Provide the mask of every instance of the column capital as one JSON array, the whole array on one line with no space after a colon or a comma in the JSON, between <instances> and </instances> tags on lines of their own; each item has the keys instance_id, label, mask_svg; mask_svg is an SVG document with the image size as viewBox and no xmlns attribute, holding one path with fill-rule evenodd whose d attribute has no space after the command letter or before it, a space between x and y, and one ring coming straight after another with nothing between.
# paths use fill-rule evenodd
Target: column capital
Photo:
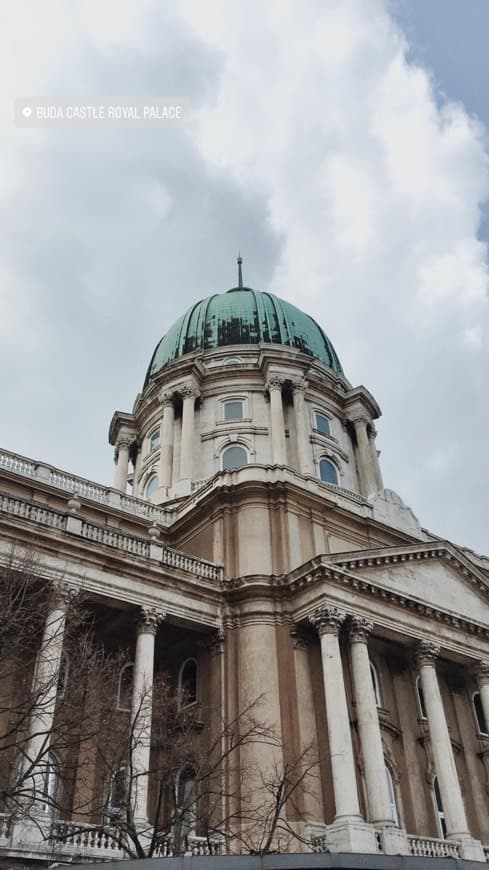
<instances>
[{"instance_id":1,"label":"column capital","mask_svg":"<svg viewBox=\"0 0 489 870\"><path fill-rule=\"evenodd\" d=\"M309 640L296 624L293 624L290 628L290 635L292 643L293 649L306 650L309 645Z\"/></svg>"},{"instance_id":2,"label":"column capital","mask_svg":"<svg viewBox=\"0 0 489 870\"><path fill-rule=\"evenodd\" d=\"M158 394L158 398L164 409L167 406L174 406L174 396L173 392L170 392L162 389Z\"/></svg>"},{"instance_id":3,"label":"column capital","mask_svg":"<svg viewBox=\"0 0 489 870\"><path fill-rule=\"evenodd\" d=\"M291 381L291 388L293 393L300 393L304 394L308 386L307 381L303 378L302 378Z\"/></svg>"},{"instance_id":4,"label":"column capital","mask_svg":"<svg viewBox=\"0 0 489 870\"><path fill-rule=\"evenodd\" d=\"M351 642L356 642L367 643L369 636L373 630L374 624L372 620L358 615L354 615L350 617L349 624L349 637Z\"/></svg>"},{"instance_id":5,"label":"column capital","mask_svg":"<svg viewBox=\"0 0 489 870\"><path fill-rule=\"evenodd\" d=\"M265 389L269 392L276 390L281 390L285 379L283 376L277 375L271 375L266 382Z\"/></svg>"},{"instance_id":6,"label":"column capital","mask_svg":"<svg viewBox=\"0 0 489 870\"><path fill-rule=\"evenodd\" d=\"M362 425L367 426L371 422L366 414L358 414L347 418L349 422L353 424L356 427Z\"/></svg>"},{"instance_id":7,"label":"column capital","mask_svg":"<svg viewBox=\"0 0 489 870\"><path fill-rule=\"evenodd\" d=\"M157 610L156 608L142 606L140 609L140 615L138 623L138 634L147 633L155 635L159 624L166 619L166 612Z\"/></svg>"},{"instance_id":8,"label":"column capital","mask_svg":"<svg viewBox=\"0 0 489 870\"><path fill-rule=\"evenodd\" d=\"M320 636L327 634L331 634L338 635L341 626L345 619L346 614L342 609L335 606L322 605L309 616L309 620L314 627L318 630Z\"/></svg>"},{"instance_id":9,"label":"column capital","mask_svg":"<svg viewBox=\"0 0 489 870\"><path fill-rule=\"evenodd\" d=\"M193 398L194 400L200 397L200 393L198 389L194 386L190 385L181 385L178 390L183 400Z\"/></svg>"},{"instance_id":10,"label":"column capital","mask_svg":"<svg viewBox=\"0 0 489 870\"><path fill-rule=\"evenodd\" d=\"M77 590L72 586L71 586L64 581L58 581L53 584L51 591L51 600L53 607L53 609L66 610L71 603L73 602L77 595Z\"/></svg>"},{"instance_id":11,"label":"column capital","mask_svg":"<svg viewBox=\"0 0 489 870\"><path fill-rule=\"evenodd\" d=\"M440 646L432 641L422 640L417 643L414 652L415 660L418 668L425 666L435 666L436 660L440 651Z\"/></svg>"},{"instance_id":12,"label":"column capital","mask_svg":"<svg viewBox=\"0 0 489 870\"><path fill-rule=\"evenodd\" d=\"M225 634L223 629L221 628L215 630L203 639L201 643L202 647L210 652L211 656L219 655L224 653Z\"/></svg>"},{"instance_id":13,"label":"column capital","mask_svg":"<svg viewBox=\"0 0 489 870\"><path fill-rule=\"evenodd\" d=\"M474 669L474 675L479 689L485 686L489 686L489 660L481 660Z\"/></svg>"}]
</instances>

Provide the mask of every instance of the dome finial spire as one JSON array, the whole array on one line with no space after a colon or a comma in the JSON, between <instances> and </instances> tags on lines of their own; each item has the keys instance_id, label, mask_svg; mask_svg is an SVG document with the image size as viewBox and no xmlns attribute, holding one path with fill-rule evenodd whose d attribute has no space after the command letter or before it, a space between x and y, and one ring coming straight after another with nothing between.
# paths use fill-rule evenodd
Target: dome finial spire
<instances>
[{"instance_id":1,"label":"dome finial spire","mask_svg":"<svg viewBox=\"0 0 489 870\"><path fill-rule=\"evenodd\" d=\"M242 267L242 258L239 250L238 252L238 256L237 260L238 268L238 288L241 289L243 288Z\"/></svg>"}]
</instances>

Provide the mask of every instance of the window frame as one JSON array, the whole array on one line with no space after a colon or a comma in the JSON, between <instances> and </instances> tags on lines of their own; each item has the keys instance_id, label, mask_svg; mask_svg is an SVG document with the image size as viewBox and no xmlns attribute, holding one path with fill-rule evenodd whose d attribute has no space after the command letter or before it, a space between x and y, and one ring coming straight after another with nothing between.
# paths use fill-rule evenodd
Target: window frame
<instances>
[{"instance_id":1,"label":"window frame","mask_svg":"<svg viewBox=\"0 0 489 870\"><path fill-rule=\"evenodd\" d=\"M228 443L221 449L220 456L220 471L235 471L245 467L245 466L249 464L250 454L249 450L243 443L239 442L231 442L233 443ZM226 453L231 449L235 448L237 447L243 450L246 456L246 462L240 465L229 468L224 468L224 457Z\"/></svg>"},{"instance_id":2,"label":"window frame","mask_svg":"<svg viewBox=\"0 0 489 870\"><path fill-rule=\"evenodd\" d=\"M198 822L197 811L197 776L195 768L191 763L186 762L179 771L176 786L176 791L178 823L181 827L180 835L182 839L187 840L187 838L197 836L197 826ZM194 800L189 805L185 815L180 816L180 810L185 801L185 795L182 795L181 790L182 776L187 771L192 771L193 777L188 779L189 783L193 779ZM185 818L188 813L188 819ZM185 828L188 824L188 830Z\"/></svg>"},{"instance_id":3,"label":"window frame","mask_svg":"<svg viewBox=\"0 0 489 870\"><path fill-rule=\"evenodd\" d=\"M159 487L159 480L158 475L153 469L147 478L144 487L144 497L149 500ZM155 478L157 482L157 486L152 490L152 492L148 494L148 488L150 484Z\"/></svg>"},{"instance_id":4,"label":"window frame","mask_svg":"<svg viewBox=\"0 0 489 870\"><path fill-rule=\"evenodd\" d=\"M59 786L59 762L55 753L51 749L47 754L46 766L43 779L43 811L45 815L54 816L56 809L55 804Z\"/></svg>"},{"instance_id":5,"label":"window frame","mask_svg":"<svg viewBox=\"0 0 489 870\"><path fill-rule=\"evenodd\" d=\"M489 737L489 723L486 722L484 710L482 705L482 701L481 697L480 690L477 690L472 693L472 706L473 710L478 733L480 736ZM475 700L476 696L479 698L480 710L478 711ZM485 726L485 731L481 726L483 723Z\"/></svg>"},{"instance_id":6,"label":"window frame","mask_svg":"<svg viewBox=\"0 0 489 870\"><path fill-rule=\"evenodd\" d=\"M417 674L415 682L415 690L419 716L423 721L427 721L426 708L423 689L421 683L421 675Z\"/></svg>"},{"instance_id":7,"label":"window frame","mask_svg":"<svg viewBox=\"0 0 489 870\"><path fill-rule=\"evenodd\" d=\"M239 422L247 419L247 401L245 397L241 396L228 396L220 400L220 421L228 423ZM237 417L226 417L226 406L233 404L239 404L241 405L241 416Z\"/></svg>"},{"instance_id":8,"label":"window frame","mask_svg":"<svg viewBox=\"0 0 489 870\"><path fill-rule=\"evenodd\" d=\"M199 667L197 659L191 655L185 659L180 666L179 670L177 683L178 687L179 709L185 709L197 705L199 702ZM183 675L185 667L192 662L195 666L195 695L194 699L184 704L182 703L183 689Z\"/></svg>"},{"instance_id":9,"label":"window frame","mask_svg":"<svg viewBox=\"0 0 489 870\"><path fill-rule=\"evenodd\" d=\"M396 825L397 827L401 827L401 818L398 803L396 785L391 767L387 760L384 757L384 764L388 788L391 811L393 817L392 820Z\"/></svg>"},{"instance_id":10,"label":"window frame","mask_svg":"<svg viewBox=\"0 0 489 870\"><path fill-rule=\"evenodd\" d=\"M317 465L318 476L321 483L325 483L334 486L341 486L340 480L341 482L340 472L339 468L335 461L329 456L322 453L318 458ZM329 463L336 473L337 481L336 483L331 483L333 482L327 480L323 480L321 476L321 462L325 462Z\"/></svg>"},{"instance_id":11,"label":"window frame","mask_svg":"<svg viewBox=\"0 0 489 870\"><path fill-rule=\"evenodd\" d=\"M148 446L147 453L150 453L160 447L161 430L159 426L153 429L152 429L148 436ZM157 439L157 443L152 444L155 438Z\"/></svg>"},{"instance_id":12,"label":"window frame","mask_svg":"<svg viewBox=\"0 0 489 870\"><path fill-rule=\"evenodd\" d=\"M375 664L370 658L369 661L370 669L374 691L374 694L377 708L383 708L383 696L382 687L377 666Z\"/></svg>"},{"instance_id":13,"label":"window frame","mask_svg":"<svg viewBox=\"0 0 489 870\"><path fill-rule=\"evenodd\" d=\"M116 709L121 712L131 712L132 702L132 690L134 678L134 662L127 662L121 669L119 673L117 693L117 702ZM131 679L129 686L129 695L128 706L123 706L121 699L122 694L121 692L123 676L125 671L129 670L130 668L132 672Z\"/></svg>"},{"instance_id":14,"label":"window frame","mask_svg":"<svg viewBox=\"0 0 489 870\"><path fill-rule=\"evenodd\" d=\"M438 831L440 838L444 840L447 838L446 817L442 801L439 786L438 777L436 774L433 778L432 785L433 802L434 806Z\"/></svg>"},{"instance_id":15,"label":"window frame","mask_svg":"<svg viewBox=\"0 0 489 870\"><path fill-rule=\"evenodd\" d=\"M128 766L126 762L121 762L116 769L111 772L108 779L107 790L107 800L105 801L103 813L105 818L110 823L119 817L123 807L122 805L116 806L113 800L113 789L119 776L123 776L123 790L125 791L127 787L126 777L127 777ZM122 800L119 804L123 804Z\"/></svg>"},{"instance_id":16,"label":"window frame","mask_svg":"<svg viewBox=\"0 0 489 870\"><path fill-rule=\"evenodd\" d=\"M315 432L324 437L330 437L333 435L332 428L332 417L323 410L317 408L313 408L313 428ZM328 432L323 432L320 428L318 424L318 417L322 418L327 421L328 427Z\"/></svg>"}]
</instances>

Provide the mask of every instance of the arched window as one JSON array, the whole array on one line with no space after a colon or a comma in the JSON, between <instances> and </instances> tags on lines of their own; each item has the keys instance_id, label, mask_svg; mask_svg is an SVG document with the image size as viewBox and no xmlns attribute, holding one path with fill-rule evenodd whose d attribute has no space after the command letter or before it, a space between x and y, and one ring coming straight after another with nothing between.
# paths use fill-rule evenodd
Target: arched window
<instances>
[{"instance_id":1,"label":"arched window","mask_svg":"<svg viewBox=\"0 0 489 870\"><path fill-rule=\"evenodd\" d=\"M374 691L376 704L378 708L383 706L381 687L377 669L371 660L370 663L370 669Z\"/></svg>"},{"instance_id":2,"label":"arched window","mask_svg":"<svg viewBox=\"0 0 489 870\"><path fill-rule=\"evenodd\" d=\"M473 696L473 706L476 719L478 727L479 733L485 735L489 735L488 725L486 721L485 715L481 700L480 693L476 691Z\"/></svg>"},{"instance_id":3,"label":"arched window","mask_svg":"<svg viewBox=\"0 0 489 870\"><path fill-rule=\"evenodd\" d=\"M182 706L189 706L197 702L198 696L198 672L197 663L194 658L188 658L182 665L180 669L178 682L179 694Z\"/></svg>"},{"instance_id":4,"label":"arched window","mask_svg":"<svg viewBox=\"0 0 489 870\"><path fill-rule=\"evenodd\" d=\"M400 827L400 818L397 803L396 791L391 770L388 764L385 761L385 769L388 791L390 804L391 816L396 825Z\"/></svg>"},{"instance_id":5,"label":"arched window","mask_svg":"<svg viewBox=\"0 0 489 870\"><path fill-rule=\"evenodd\" d=\"M437 776L435 776L433 782L434 799L437 817L438 831L443 840L447 835L447 831L445 815L441 798Z\"/></svg>"},{"instance_id":6,"label":"arched window","mask_svg":"<svg viewBox=\"0 0 489 870\"><path fill-rule=\"evenodd\" d=\"M55 814L59 776L59 767L56 755L52 752L48 752L46 767L44 773L43 796L43 812L51 816Z\"/></svg>"},{"instance_id":7,"label":"arched window","mask_svg":"<svg viewBox=\"0 0 489 870\"><path fill-rule=\"evenodd\" d=\"M154 493L157 489L159 485L159 480L157 474L152 474L146 484L145 491L145 497L149 499Z\"/></svg>"},{"instance_id":8,"label":"arched window","mask_svg":"<svg viewBox=\"0 0 489 870\"><path fill-rule=\"evenodd\" d=\"M155 449L159 446L160 442L160 430L161 429L157 428L150 434L149 439L149 453Z\"/></svg>"},{"instance_id":9,"label":"arched window","mask_svg":"<svg viewBox=\"0 0 489 870\"><path fill-rule=\"evenodd\" d=\"M121 763L111 774L108 786L104 815L109 822L120 817L123 809L126 803L127 779L127 768L125 763Z\"/></svg>"},{"instance_id":10,"label":"arched window","mask_svg":"<svg viewBox=\"0 0 489 870\"><path fill-rule=\"evenodd\" d=\"M331 429L330 422L327 416L319 412L315 412L314 416L315 420L315 429L320 433L326 435L331 435Z\"/></svg>"},{"instance_id":11,"label":"arched window","mask_svg":"<svg viewBox=\"0 0 489 870\"><path fill-rule=\"evenodd\" d=\"M224 363L224 365L228 366L235 365L239 365L241 362L241 360L237 358L228 358Z\"/></svg>"},{"instance_id":12,"label":"arched window","mask_svg":"<svg viewBox=\"0 0 489 870\"><path fill-rule=\"evenodd\" d=\"M244 399L231 399L225 401L222 403L223 409L223 419L229 421L242 419L244 416Z\"/></svg>"},{"instance_id":13,"label":"arched window","mask_svg":"<svg viewBox=\"0 0 489 870\"><path fill-rule=\"evenodd\" d=\"M248 463L248 455L246 450L244 447L237 445L232 445L224 449L222 453L222 470L232 470L243 466Z\"/></svg>"},{"instance_id":14,"label":"arched window","mask_svg":"<svg viewBox=\"0 0 489 870\"><path fill-rule=\"evenodd\" d=\"M68 686L69 670L69 660L66 652L62 652L60 666L58 681L58 688L57 693L59 698L63 698L67 691Z\"/></svg>"},{"instance_id":15,"label":"arched window","mask_svg":"<svg viewBox=\"0 0 489 870\"><path fill-rule=\"evenodd\" d=\"M329 483L335 485L339 484L338 472L336 466L328 459L323 457L319 461L319 473L321 481Z\"/></svg>"},{"instance_id":16,"label":"arched window","mask_svg":"<svg viewBox=\"0 0 489 870\"><path fill-rule=\"evenodd\" d=\"M117 709L121 711L125 711L129 712L131 709L132 693L133 673L134 663L127 663L121 670L119 676L117 703Z\"/></svg>"},{"instance_id":17,"label":"arched window","mask_svg":"<svg viewBox=\"0 0 489 870\"><path fill-rule=\"evenodd\" d=\"M180 840L196 834L197 815L196 808L196 801L197 797L196 788L196 776L194 768L187 764L181 771L178 780L177 794L179 825L178 826L178 832Z\"/></svg>"},{"instance_id":18,"label":"arched window","mask_svg":"<svg viewBox=\"0 0 489 870\"><path fill-rule=\"evenodd\" d=\"M418 675L416 679L416 691L418 706L419 713L422 719L426 719L426 711L424 699L424 695L422 687L420 675Z\"/></svg>"}]
</instances>

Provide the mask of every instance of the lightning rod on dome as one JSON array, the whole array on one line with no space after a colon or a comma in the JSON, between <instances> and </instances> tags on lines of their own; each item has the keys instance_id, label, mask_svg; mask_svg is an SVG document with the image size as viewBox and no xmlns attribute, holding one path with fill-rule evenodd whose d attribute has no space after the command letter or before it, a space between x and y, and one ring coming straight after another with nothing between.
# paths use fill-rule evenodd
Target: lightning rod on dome
<instances>
[{"instance_id":1,"label":"lightning rod on dome","mask_svg":"<svg viewBox=\"0 0 489 870\"><path fill-rule=\"evenodd\" d=\"M242 258L239 250L238 252L238 256L237 260L238 268L238 288L241 289L243 288L242 267Z\"/></svg>"}]
</instances>

